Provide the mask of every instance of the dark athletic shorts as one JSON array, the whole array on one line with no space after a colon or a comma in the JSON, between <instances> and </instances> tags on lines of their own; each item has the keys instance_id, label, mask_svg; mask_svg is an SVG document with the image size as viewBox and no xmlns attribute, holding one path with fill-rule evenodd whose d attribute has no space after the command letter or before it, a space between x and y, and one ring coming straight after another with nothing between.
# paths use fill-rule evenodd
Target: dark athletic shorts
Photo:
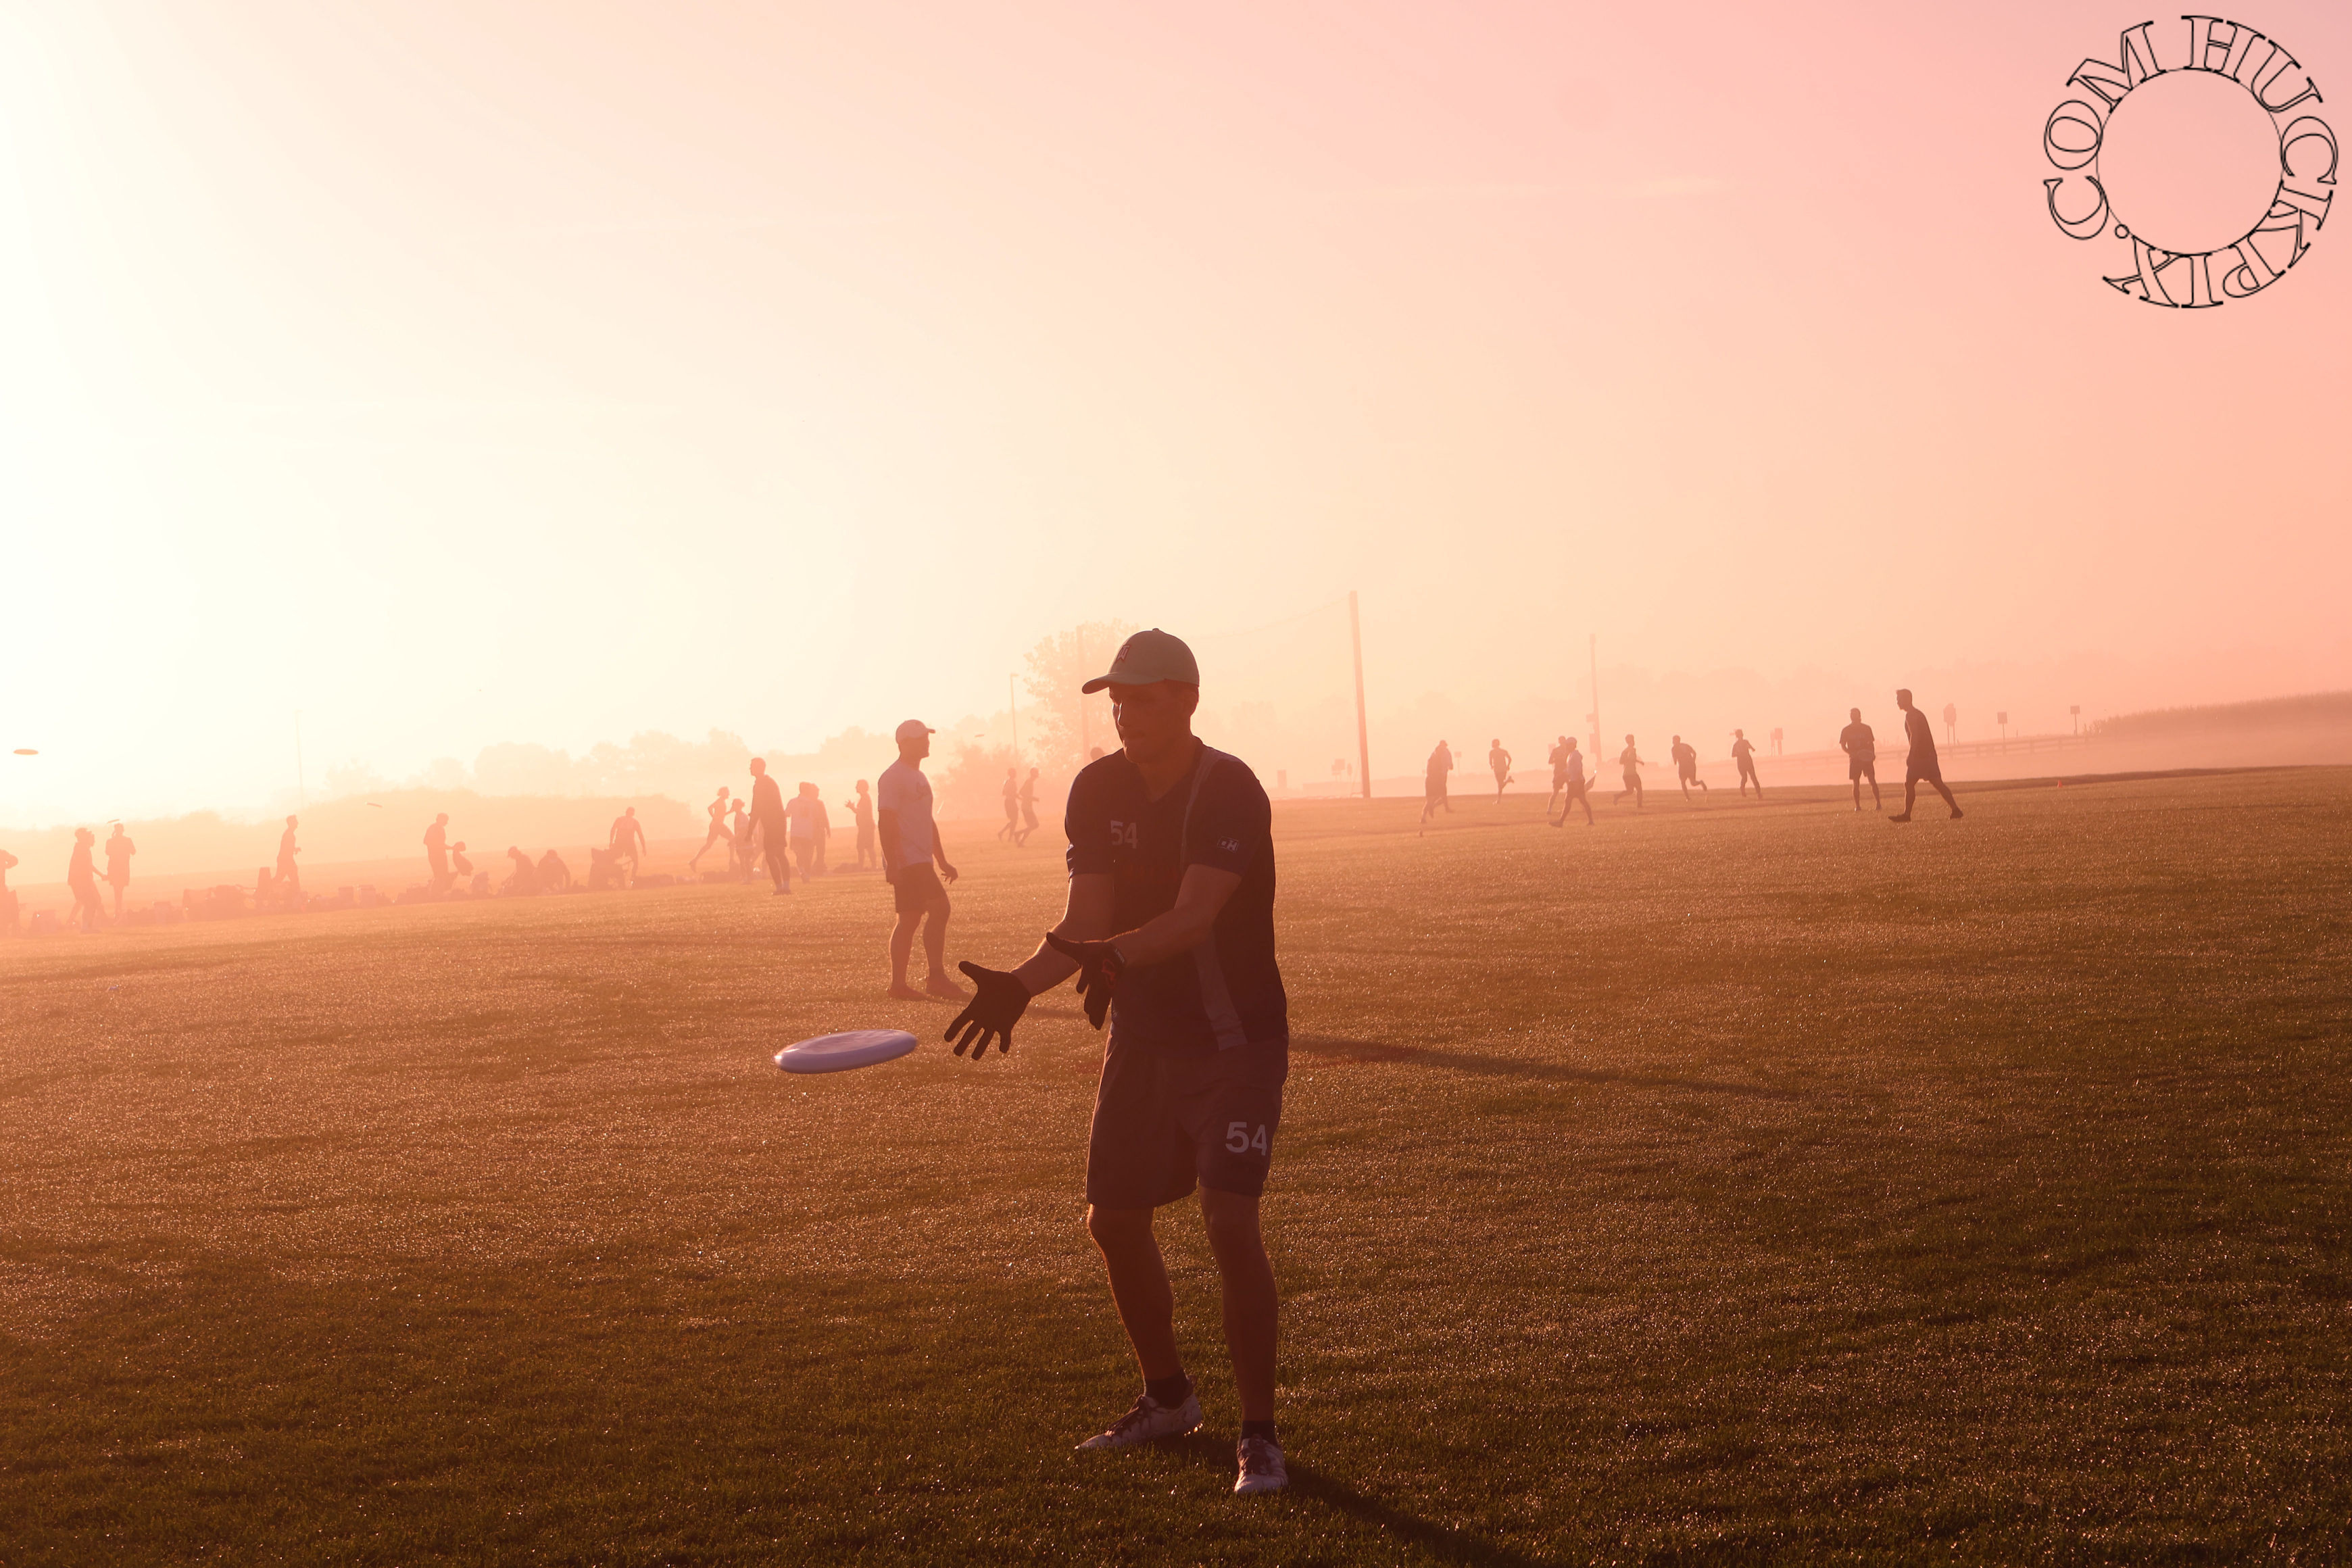
<instances>
[{"instance_id":1,"label":"dark athletic shorts","mask_svg":"<svg viewBox=\"0 0 2352 1568\"><path fill-rule=\"evenodd\" d=\"M899 913L919 913L948 908L948 896L931 862L900 867L892 877L895 910Z\"/></svg>"},{"instance_id":2,"label":"dark athletic shorts","mask_svg":"<svg viewBox=\"0 0 2352 1568\"><path fill-rule=\"evenodd\" d=\"M1927 781L1939 784L1943 783L1941 778L1939 758L1922 762L1914 760L1906 762L1906 784L1921 781Z\"/></svg>"},{"instance_id":3,"label":"dark athletic shorts","mask_svg":"<svg viewBox=\"0 0 2352 1568\"><path fill-rule=\"evenodd\" d=\"M1849 757L1849 780L1859 780L1866 776L1875 782L1874 766L1874 757Z\"/></svg>"},{"instance_id":4,"label":"dark athletic shorts","mask_svg":"<svg viewBox=\"0 0 2352 1568\"><path fill-rule=\"evenodd\" d=\"M1150 1209L1183 1198L1198 1184L1221 1192L1257 1198L1265 1185L1287 1068L1287 1044L1250 1045L1194 1054L1159 1051L1128 1043L1114 1033L1108 1047L1089 1139L1086 1186L1088 1204L1112 1209Z\"/></svg>"}]
</instances>

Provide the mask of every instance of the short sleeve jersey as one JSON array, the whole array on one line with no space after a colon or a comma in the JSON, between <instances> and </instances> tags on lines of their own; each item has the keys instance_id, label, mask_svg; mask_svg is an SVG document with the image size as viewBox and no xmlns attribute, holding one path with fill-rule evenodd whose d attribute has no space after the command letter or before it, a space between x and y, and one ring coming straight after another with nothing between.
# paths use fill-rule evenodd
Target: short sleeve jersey
<instances>
[{"instance_id":1,"label":"short sleeve jersey","mask_svg":"<svg viewBox=\"0 0 2352 1568\"><path fill-rule=\"evenodd\" d=\"M1565 781L1571 783L1580 783L1583 778L1583 754L1580 748L1570 748L1564 752L1560 765L1560 771Z\"/></svg>"},{"instance_id":2,"label":"short sleeve jersey","mask_svg":"<svg viewBox=\"0 0 2352 1568\"><path fill-rule=\"evenodd\" d=\"M105 843L109 879L115 881L127 881L130 874L130 861L135 851L135 844L126 836L110 837Z\"/></svg>"},{"instance_id":3,"label":"short sleeve jersey","mask_svg":"<svg viewBox=\"0 0 2352 1568\"><path fill-rule=\"evenodd\" d=\"M1910 763L1933 763L1937 755L1930 721L1923 711L1915 707L1906 710L1905 722L1909 749Z\"/></svg>"},{"instance_id":4,"label":"short sleeve jersey","mask_svg":"<svg viewBox=\"0 0 2352 1568\"><path fill-rule=\"evenodd\" d=\"M1874 761L1874 733L1871 727L1859 721L1847 725L1841 733L1841 742L1850 757L1856 761Z\"/></svg>"},{"instance_id":5,"label":"short sleeve jersey","mask_svg":"<svg viewBox=\"0 0 2352 1568\"><path fill-rule=\"evenodd\" d=\"M1752 766L1753 744L1742 737L1735 742L1732 751L1734 758L1743 767Z\"/></svg>"},{"instance_id":6,"label":"short sleeve jersey","mask_svg":"<svg viewBox=\"0 0 2352 1568\"><path fill-rule=\"evenodd\" d=\"M1116 889L1114 930L1131 931L1172 908L1186 868L1196 864L1232 873L1242 880L1218 914L1210 936L1188 952L1125 971L1118 984L1110 1017L1120 1039L1157 1050L1186 1054L1287 1044L1286 998L1276 959L1273 911L1276 886L1269 800L1253 772L1238 759L1202 745L1191 773L1157 800L1147 799L1142 776L1123 751L1091 763L1073 782L1065 817L1071 875L1110 875Z\"/></svg>"},{"instance_id":7,"label":"short sleeve jersey","mask_svg":"<svg viewBox=\"0 0 2352 1568\"><path fill-rule=\"evenodd\" d=\"M923 772L901 760L889 764L878 777L876 793L878 809L894 814L898 838L900 864L919 866L932 860L937 841L931 786Z\"/></svg>"},{"instance_id":8,"label":"short sleeve jersey","mask_svg":"<svg viewBox=\"0 0 2352 1568\"><path fill-rule=\"evenodd\" d=\"M790 836L794 838L813 839L821 836L820 803L804 795L796 795L784 803L782 812L789 825Z\"/></svg>"}]
</instances>

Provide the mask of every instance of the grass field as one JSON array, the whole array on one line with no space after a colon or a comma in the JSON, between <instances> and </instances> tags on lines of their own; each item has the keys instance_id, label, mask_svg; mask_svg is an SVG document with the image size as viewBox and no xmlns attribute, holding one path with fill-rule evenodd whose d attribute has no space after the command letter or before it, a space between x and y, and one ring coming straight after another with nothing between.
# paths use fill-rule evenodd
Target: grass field
<instances>
[{"instance_id":1,"label":"grass field","mask_svg":"<svg viewBox=\"0 0 2352 1568\"><path fill-rule=\"evenodd\" d=\"M1964 795L1969 819L1895 826L1830 799L1611 813L1592 831L1470 801L1424 839L1406 802L1287 808L1278 816L1282 941L1297 1041L1266 1216L1285 1300L1282 1416L1294 1489L1247 1504L1229 1498L1235 1414L1197 1211L1162 1223L1208 1430L1155 1452L1081 1459L1069 1447L1125 1408L1136 1381L1079 1217L1083 1146L1100 1047L1063 992L1034 1005L1011 1055L973 1068L933 1044L949 1011L882 1000L883 887L844 878L793 895L714 887L268 920L0 947L0 1563L242 1561L1563 1563L2339 1561L2351 1553L2352 773L2303 771ZM965 843L950 956L1013 959L1059 910L1060 855ZM787 1081L768 1055L802 1035L901 1023L925 1051L865 1073Z\"/></svg>"}]
</instances>

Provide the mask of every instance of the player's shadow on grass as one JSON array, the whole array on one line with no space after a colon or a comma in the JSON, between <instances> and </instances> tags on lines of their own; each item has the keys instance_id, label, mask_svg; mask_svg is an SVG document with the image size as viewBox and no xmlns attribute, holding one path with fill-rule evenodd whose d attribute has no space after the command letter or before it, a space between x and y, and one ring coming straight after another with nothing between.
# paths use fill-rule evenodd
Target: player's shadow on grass
<instances>
[{"instance_id":1,"label":"player's shadow on grass","mask_svg":"<svg viewBox=\"0 0 2352 1568\"><path fill-rule=\"evenodd\" d=\"M1447 1563L1509 1568L1537 1568L1543 1561L1507 1546L1401 1510L1367 1496L1341 1479L1295 1461L1289 1463L1289 1497L1319 1502ZM1232 1473L1234 1454L1227 1440L1198 1432L1169 1446L1223 1477Z\"/></svg>"},{"instance_id":2,"label":"player's shadow on grass","mask_svg":"<svg viewBox=\"0 0 2352 1568\"><path fill-rule=\"evenodd\" d=\"M1709 1092L1777 1100L1799 1100L1808 1097L1797 1092L1757 1084L1658 1076L1570 1066L1565 1064L1318 1035L1292 1035L1290 1044L1292 1050L1328 1060L1361 1065L1402 1063L1427 1066L1479 1076Z\"/></svg>"}]
</instances>

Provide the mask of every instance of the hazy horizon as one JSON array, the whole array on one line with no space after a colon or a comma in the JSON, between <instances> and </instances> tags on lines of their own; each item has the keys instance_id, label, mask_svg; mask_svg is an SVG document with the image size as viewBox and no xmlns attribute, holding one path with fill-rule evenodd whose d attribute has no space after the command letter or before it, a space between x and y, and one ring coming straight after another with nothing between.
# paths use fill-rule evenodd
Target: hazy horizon
<instances>
[{"instance_id":1,"label":"hazy horizon","mask_svg":"<svg viewBox=\"0 0 2352 1568\"><path fill-rule=\"evenodd\" d=\"M1905 682L1976 722L2048 730L2110 712L2352 687L2342 472L2326 460L2345 413L2346 240L2328 236L2273 289L2213 311L2158 311L2121 298L2042 209L2041 130L2074 68L2141 17L2084 4L1996 7L1987 23L1825 4L1766 13L1300 7L650 10L435 3L383 9L255 3L30 5L0 16L0 489L20 665L0 726L0 823L261 806L295 786L297 712L308 780L357 763L392 779L514 742L579 752L641 732L730 733L788 754L908 716L1009 726L1003 688L1036 639L1082 620L1121 618L1193 638L1204 663L1204 728L1296 777L1353 752L1344 595L1360 589L1375 774L1410 772L1436 739L1527 749L1584 724L1588 636L1600 636L1604 727L1685 733L1714 756L1735 722L1807 748ZM2352 70L2352 15L2279 3L2257 19L2332 89Z\"/></svg>"}]
</instances>

